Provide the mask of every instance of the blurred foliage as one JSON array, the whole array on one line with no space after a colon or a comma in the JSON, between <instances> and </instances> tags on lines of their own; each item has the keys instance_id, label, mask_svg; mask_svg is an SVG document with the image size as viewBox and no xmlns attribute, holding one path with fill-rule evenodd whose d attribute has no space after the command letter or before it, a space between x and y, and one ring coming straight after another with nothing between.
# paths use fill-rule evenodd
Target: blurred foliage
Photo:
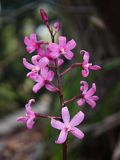
<instances>
[{"instance_id":1,"label":"blurred foliage","mask_svg":"<svg viewBox=\"0 0 120 160\"><path fill-rule=\"evenodd\" d=\"M110 41L107 45L103 40L107 35L108 37L108 32L101 30L94 22L94 26L90 20L90 16L96 16L96 11L91 13L82 15L85 21L81 21L79 13L77 16L82 26L84 31L84 25L87 32L88 33L84 32L84 36L79 34L79 27L77 28L75 21L70 17L71 15L65 10L63 10L59 7L43 3L35 7L31 12L31 9L20 15L14 18L16 19L8 23L1 23L0 30L0 43L1 47L0 70L0 118L23 107L27 100L32 97L38 99L39 97L46 90L42 89L36 96L32 92L32 87L34 83L30 80L25 78L27 71L22 64L22 58L26 57L30 60L31 55L29 56L26 52L25 47L23 42L24 36L36 32L38 36L46 39L47 41L50 38L41 21L39 15L39 8L44 6L49 15L51 24L58 18L62 23L62 30L61 34L66 35L69 39L74 38L77 42L77 46L75 58L73 61L81 61L81 58L79 54L79 49L84 48L95 52L91 53L91 61L100 63L102 67L102 71L98 72L91 72L89 78L86 78L90 85L94 82L98 83L97 84L97 95L101 96L96 108L93 112L87 105L85 110L87 117L85 122L86 124L98 122L105 118L107 116L119 110L120 100L119 102L120 86L120 68L119 70L120 62L120 56L113 57L113 55L109 54L110 48L109 49ZM46 157L53 160L61 160L61 145L54 145L54 141L57 137L59 133L53 129L51 129L50 125L46 121L46 126L44 132L44 137L46 145L46 149L49 148L49 152L43 154L43 159L46 159ZM66 74L63 79L63 91L65 99L68 99L79 93L79 83L81 79L80 70L76 69L70 73ZM21 1L11 0L13 1L2 1L2 6L3 12L7 13L7 10L12 12L12 10L19 8L34 1L27 0ZM79 154L80 154L81 148L85 146L88 143L89 135L84 141L79 143L77 147L69 153L69 160L76 159ZM51 107L51 114L59 115L59 100L56 94L53 100L53 104ZM84 110L83 106L80 108L74 103L69 104L71 118L79 109ZM63 70L69 66L71 62L66 62ZM71 146L73 140L72 136L70 136L69 143ZM52 3L56 1L50 1ZM104 46L102 45L102 41L104 44Z\"/></svg>"}]
</instances>

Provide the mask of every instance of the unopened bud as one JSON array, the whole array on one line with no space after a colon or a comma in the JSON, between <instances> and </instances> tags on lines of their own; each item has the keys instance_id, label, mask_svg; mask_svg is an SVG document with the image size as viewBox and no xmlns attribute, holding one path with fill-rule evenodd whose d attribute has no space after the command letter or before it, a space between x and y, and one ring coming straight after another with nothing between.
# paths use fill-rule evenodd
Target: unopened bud
<instances>
[{"instance_id":1,"label":"unopened bud","mask_svg":"<svg viewBox=\"0 0 120 160\"><path fill-rule=\"evenodd\" d=\"M60 23L57 21L56 21L53 26L54 26L55 30L58 32L60 29Z\"/></svg>"},{"instance_id":2,"label":"unopened bud","mask_svg":"<svg viewBox=\"0 0 120 160\"><path fill-rule=\"evenodd\" d=\"M48 22L48 16L44 9L40 9L40 15L44 23Z\"/></svg>"}]
</instances>

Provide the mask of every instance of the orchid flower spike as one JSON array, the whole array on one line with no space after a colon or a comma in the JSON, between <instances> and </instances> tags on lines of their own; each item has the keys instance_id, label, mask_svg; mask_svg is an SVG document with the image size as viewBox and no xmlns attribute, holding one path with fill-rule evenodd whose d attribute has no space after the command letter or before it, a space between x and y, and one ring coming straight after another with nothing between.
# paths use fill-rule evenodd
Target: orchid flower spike
<instances>
[{"instance_id":1,"label":"orchid flower spike","mask_svg":"<svg viewBox=\"0 0 120 160\"><path fill-rule=\"evenodd\" d=\"M97 84L93 83L91 88L88 90L88 83L85 81L81 81L80 84L84 85L80 87L80 90L82 93L80 100L77 101L78 106L81 106L85 104L86 103L90 105L92 107L90 108L95 108L96 104L96 101L100 98L98 96L94 96L94 94L96 91L96 85Z\"/></svg>"},{"instance_id":2,"label":"orchid flower spike","mask_svg":"<svg viewBox=\"0 0 120 160\"><path fill-rule=\"evenodd\" d=\"M36 117L35 113L32 109L31 104L36 101L34 99L30 99L28 103L25 105L26 111L26 115L22 117L18 117L17 120L17 121L22 123L26 123L28 129L32 129L33 125L34 125L35 121L34 121Z\"/></svg>"},{"instance_id":3,"label":"orchid flower spike","mask_svg":"<svg viewBox=\"0 0 120 160\"><path fill-rule=\"evenodd\" d=\"M84 113L81 111L76 114L72 119L70 122L70 116L69 111L67 107L63 107L62 110L62 118L63 122L59 121L60 120L51 119L51 124L53 128L57 128L55 129L61 130L60 134L58 138L55 142L55 143L60 144L64 143L66 140L68 135L68 131L69 132L79 139L83 139L84 137L84 133L80 130L77 128L75 127L77 126L83 121L84 117Z\"/></svg>"},{"instance_id":4,"label":"orchid flower spike","mask_svg":"<svg viewBox=\"0 0 120 160\"><path fill-rule=\"evenodd\" d=\"M60 36L59 39L59 44L54 43L50 43L49 46L48 46L51 52L50 53L50 57L54 59L58 58L60 55L63 55L66 59L71 60L72 59L74 55L72 51L71 51L74 47L75 49L76 43L73 39L67 42L66 37L62 36Z\"/></svg>"},{"instance_id":5,"label":"orchid flower spike","mask_svg":"<svg viewBox=\"0 0 120 160\"><path fill-rule=\"evenodd\" d=\"M98 70L102 68L98 65L92 65L92 63L89 63L89 58L90 56L88 52L84 50L81 50L80 54L83 55L83 59L82 66L83 67L82 74L83 77L87 77L89 74L89 69L94 70Z\"/></svg>"}]
</instances>

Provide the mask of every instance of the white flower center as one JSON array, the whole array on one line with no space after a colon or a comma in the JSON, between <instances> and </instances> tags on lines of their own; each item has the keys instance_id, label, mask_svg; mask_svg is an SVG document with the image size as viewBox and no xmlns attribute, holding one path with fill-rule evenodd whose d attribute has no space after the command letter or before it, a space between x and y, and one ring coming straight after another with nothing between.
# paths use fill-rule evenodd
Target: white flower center
<instances>
[{"instance_id":1,"label":"white flower center","mask_svg":"<svg viewBox=\"0 0 120 160\"><path fill-rule=\"evenodd\" d=\"M89 68L89 66L92 66L92 63L88 63L85 65L83 65L87 68Z\"/></svg>"},{"instance_id":2,"label":"white flower center","mask_svg":"<svg viewBox=\"0 0 120 160\"><path fill-rule=\"evenodd\" d=\"M71 129L71 127L69 123L68 125L66 125L65 129L66 131L70 131Z\"/></svg>"},{"instance_id":3,"label":"white flower center","mask_svg":"<svg viewBox=\"0 0 120 160\"><path fill-rule=\"evenodd\" d=\"M64 48L60 48L60 53L62 54L66 53L65 52Z\"/></svg>"},{"instance_id":4,"label":"white flower center","mask_svg":"<svg viewBox=\"0 0 120 160\"><path fill-rule=\"evenodd\" d=\"M39 70L39 66L38 68L37 66L33 68L32 71L33 72L37 73Z\"/></svg>"}]
</instances>

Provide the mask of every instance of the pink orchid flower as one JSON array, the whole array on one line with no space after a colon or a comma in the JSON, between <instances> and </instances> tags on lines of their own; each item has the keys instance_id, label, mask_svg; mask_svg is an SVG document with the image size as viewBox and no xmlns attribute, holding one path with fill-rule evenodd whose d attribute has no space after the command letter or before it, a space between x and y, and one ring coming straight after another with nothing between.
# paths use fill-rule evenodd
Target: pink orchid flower
<instances>
[{"instance_id":1,"label":"pink orchid flower","mask_svg":"<svg viewBox=\"0 0 120 160\"><path fill-rule=\"evenodd\" d=\"M60 36L59 39L59 44L54 43L50 43L49 46L48 46L51 52L50 53L50 57L54 59L58 58L60 55L63 55L66 59L71 60L72 59L74 55L72 51L71 51L74 47L75 49L76 43L73 39L67 42L66 41L66 37L62 36Z\"/></svg>"},{"instance_id":2,"label":"pink orchid flower","mask_svg":"<svg viewBox=\"0 0 120 160\"><path fill-rule=\"evenodd\" d=\"M41 44L45 44L44 43L41 39L41 41L37 41L37 38L35 33L34 33L30 35L30 38L29 38L26 36L25 35L24 42L26 46L26 48L28 53L32 53L33 52L39 48Z\"/></svg>"},{"instance_id":3,"label":"pink orchid flower","mask_svg":"<svg viewBox=\"0 0 120 160\"><path fill-rule=\"evenodd\" d=\"M67 107L63 107L62 110L62 118L63 122L62 122L58 120L52 119L51 122L52 127L62 131L60 133L60 134L58 138L55 142L55 143L60 144L64 143L66 141L68 134L68 132L72 133L73 135L79 139L83 139L84 137L84 133L80 130L77 128L75 127L78 125L83 121L84 117L84 113L80 111L81 112L79 112L73 117L71 121L70 120L70 116L69 111Z\"/></svg>"},{"instance_id":4,"label":"pink orchid flower","mask_svg":"<svg viewBox=\"0 0 120 160\"><path fill-rule=\"evenodd\" d=\"M52 92L55 92L59 90L51 83L49 83L53 80L54 76L54 72L52 71L48 71L48 68L46 67L42 69L41 68L40 75L38 76L34 79L33 80L37 82L33 87L33 92L37 93L44 85L46 89Z\"/></svg>"},{"instance_id":5,"label":"pink orchid flower","mask_svg":"<svg viewBox=\"0 0 120 160\"><path fill-rule=\"evenodd\" d=\"M51 61L55 66L55 59L51 58L50 55L50 50L51 49L47 48L44 50L41 48L38 49L38 54L41 58L45 57L49 59L50 61L51 59ZM64 60L60 58L58 58L58 66L61 66L64 62Z\"/></svg>"},{"instance_id":6,"label":"pink orchid flower","mask_svg":"<svg viewBox=\"0 0 120 160\"><path fill-rule=\"evenodd\" d=\"M83 66L82 75L83 77L87 77L89 74L89 69L94 70L98 70L102 68L98 65L92 65L92 63L89 63L89 53L87 51L83 50L81 50L80 54L83 55L83 59L82 68Z\"/></svg>"},{"instance_id":7,"label":"pink orchid flower","mask_svg":"<svg viewBox=\"0 0 120 160\"><path fill-rule=\"evenodd\" d=\"M45 67L49 64L49 59L45 57L41 58L40 57L39 55L34 55L36 56L33 56L31 60L33 64L31 64L28 62L27 62L26 58L23 58L23 64L25 67L26 68L30 70L31 70L27 75L27 77L34 79L37 77L41 69Z\"/></svg>"},{"instance_id":8,"label":"pink orchid flower","mask_svg":"<svg viewBox=\"0 0 120 160\"><path fill-rule=\"evenodd\" d=\"M22 117L18 117L17 120L17 121L22 123L26 123L28 129L32 129L33 126L35 122L34 121L36 117L35 112L32 110L31 105L34 101L35 103L35 100L34 99L30 99L28 103L25 105L26 111L26 115Z\"/></svg>"},{"instance_id":9,"label":"pink orchid flower","mask_svg":"<svg viewBox=\"0 0 120 160\"><path fill-rule=\"evenodd\" d=\"M81 97L83 98L79 98L81 99L77 101L78 106L81 106L85 104L86 103L87 103L92 107L90 108L94 108L96 106L96 102L94 101L96 101L100 98L98 96L94 96L94 94L96 91L96 87L95 83L93 83L91 88L88 90L88 83L86 81L82 81L79 83L84 85L80 87L80 91L82 92L82 96Z\"/></svg>"}]
</instances>

